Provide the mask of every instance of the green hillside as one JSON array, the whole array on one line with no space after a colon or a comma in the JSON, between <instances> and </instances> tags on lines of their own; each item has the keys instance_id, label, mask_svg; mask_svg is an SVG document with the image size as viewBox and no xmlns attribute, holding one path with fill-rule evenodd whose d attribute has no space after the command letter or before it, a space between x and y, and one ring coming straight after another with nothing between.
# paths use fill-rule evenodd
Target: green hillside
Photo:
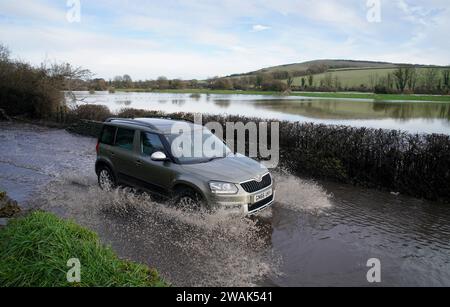
<instances>
[{"instance_id":1,"label":"green hillside","mask_svg":"<svg viewBox=\"0 0 450 307\"><path fill-rule=\"evenodd\" d=\"M259 70L243 74L237 74L232 76L254 75L262 73L271 73L279 71L287 71L291 72L298 71L306 71L312 67L317 66L327 66L330 70L347 69L375 68L394 68L406 64L398 64L383 62L365 61L343 60L315 60L301 63L297 63L277 66L266 68Z\"/></svg>"},{"instance_id":2,"label":"green hillside","mask_svg":"<svg viewBox=\"0 0 450 307\"><path fill-rule=\"evenodd\" d=\"M293 82L292 86L310 90L321 89L359 90L363 89L374 90L375 86L383 86L387 88L391 91L395 91L395 84L393 74L398 68L405 67L415 67L414 87L429 90L426 92L435 93L432 89L441 89L441 86L444 82L442 72L443 67L427 65L391 63L385 62L342 60L317 60L305 62L271 67L244 74L236 74L231 76L232 79L248 76L254 77L261 76L267 80L271 78L282 81L286 83L289 76L293 77ZM311 88L309 76L313 75L313 83ZM431 67L438 70L431 71ZM430 86L430 82L434 85Z\"/></svg>"}]
</instances>

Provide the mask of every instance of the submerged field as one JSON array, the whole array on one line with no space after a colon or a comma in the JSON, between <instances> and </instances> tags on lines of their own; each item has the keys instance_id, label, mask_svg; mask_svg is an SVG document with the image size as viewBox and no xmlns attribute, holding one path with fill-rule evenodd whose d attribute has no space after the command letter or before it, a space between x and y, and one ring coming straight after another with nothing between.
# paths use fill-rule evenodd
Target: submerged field
<instances>
[{"instance_id":1,"label":"submerged field","mask_svg":"<svg viewBox=\"0 0 450 307\"><path fill-rule=\"evenodd\" d=\"M304 97L325 98L352 99L367 99L379 101L414 101L437 102L450 102L450 95L417 95L395 94L383 94L343 92L291 92L288 96L299 96ZM246 91L238 90L220 90L198 89L163 90L141 89L117 89L116 92L141 93L151 92L155 93L192 94L207 94L230 95L255 95L278 96L286 96L279 92L250 90Z\"/></svg>"}]
</instances>

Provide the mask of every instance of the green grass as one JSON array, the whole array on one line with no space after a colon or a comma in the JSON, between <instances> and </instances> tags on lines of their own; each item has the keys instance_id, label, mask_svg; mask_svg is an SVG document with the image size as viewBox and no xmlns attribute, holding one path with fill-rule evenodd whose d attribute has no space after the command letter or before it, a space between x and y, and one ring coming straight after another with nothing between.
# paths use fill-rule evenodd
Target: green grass
<instances>
[{"instance_id":1,"label":"green grass","mask_svg":"<svg viewBox=\"0 0 450 307\"><path fill-rule=\"evenodd\" d=\"M166 286L165 282L160 278L155 270L150 269L146 266L119 259L111 248L101 245L98 236L94 233L70 221L61 220L53 214L41 212L35 212L25 217L14 220L5 228L0 230L0 286L5 287L130 287L153 287ZM81 263L81 282L76 284L68 283L66 275L68 270L67 261L73 258L78 258Z\"/></svg>"},{"instance_id":2,"label":"green grass","mask_svg":"<svg viewBox=\"0 0 450 307\"><path fill-rule=\"evenodd\" d=\"M293 96L298 96L316 98L327 98L350 99L367 99L383 101L404 101L419 102L423 101L432 102L450 102L450 96L418 95L385 94L359 93L332 92L328 93L306 92L295 92L288 95ZM119 89L116 91L129 92L145 92L164 93L187 94L208 94L231 95L263 95L280 96L283 95L279 92L260 91L252 90L247 91L225 90L192 89L176 90L153 90L125 89Z\"/></svg>"}]
</instances>

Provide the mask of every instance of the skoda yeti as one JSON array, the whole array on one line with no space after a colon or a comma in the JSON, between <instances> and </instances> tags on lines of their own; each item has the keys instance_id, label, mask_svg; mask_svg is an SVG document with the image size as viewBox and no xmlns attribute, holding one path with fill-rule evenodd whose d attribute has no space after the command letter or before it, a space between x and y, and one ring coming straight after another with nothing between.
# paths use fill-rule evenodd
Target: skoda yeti
<instances>
[{"instance_id":1,"label":"skoda yeti","mask_svg":"<svg viewBox=\"0 0 450 307\"><path fill-rule=\"evenodd\" d=\"M204 127L192 123L163 119L147 119L110 119L105 122L97 145L97 159L95 168L100 188L107 189L122 184L170 198L176 206L210 210L219 210L246 215L254 214L272 205L275 195L273 180L267 168L247 157L233 154L227 146L209 130ZM213 142L215 146L214 152L208 152L201 146L200 153L192 141L196 132L203 142ZM192 133L178 132L172 127L181 123L190 128ZM189 155L180 155L179 150L186 151L186 145Z\"/></svg>"}]
</instances>

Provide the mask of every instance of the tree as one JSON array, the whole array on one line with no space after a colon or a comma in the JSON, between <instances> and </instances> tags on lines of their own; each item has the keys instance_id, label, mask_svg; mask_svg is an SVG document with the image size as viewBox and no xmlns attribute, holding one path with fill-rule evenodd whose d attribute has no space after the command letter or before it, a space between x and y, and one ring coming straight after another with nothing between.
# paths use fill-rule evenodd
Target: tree
<instances>
[{"instance_id":1,"label":"tree","mask_svg":"<svg viewBox=\"0 0 450 307\"><path fill-rule=\"evenodd\" d=\"M91 89L95 91L106 91L108 88L108 86L105 80L100 78L98 79L94 79L91 81L90 88Z\"/></svg>"},{"instance_id":2,"label":"tree","mask_svg":"<svg viewBox=\"0 0 450 307\"><path fill-rule=\"evenodd\" d=\"M169 82L167 78L163 76L162 76L157 79L157 84L159 89L168 89L169 87Z\"/></svg>"},{"instance_id":3,"label":"tree","mask_svg":"<svg viewBox=\"0 0 450 307\"><path fill-rule=\"evenodd\" d=\"M0 61L3 62L8 62L9 60L10 54L10 50L5 46L1 44L0 45Z\"/></svg>"},{"instance_id":4,"label":"tree","mask_svg":"<svg viewBox=\"0 0 450 307\"><path fill-rule=\"evenodd\" d=\"M118 76L114 77L113 83L115 88L122 88L123 86L123 77L121 76Z\"/></svg>"},{"instance_id":5,"label":"tree","mask_svg":"<svg viewBox=\"0 0 450 307\"><path fill-rule=\"evenodd\" d=\"M312 73L308 75L308 84L310 88L311 86L311 89L314 85L314 76Z\"/></svg>"},{"instance_id":6,"label":"tree","mask_svg":"<svg viewBox=\"0 0 450 307\"><path fill-rule=\"evenodd\" d=\"M51 79L51 83L57 88L67 91L67 95L71 100L75 102L77 100L74 96L73 91L81 87L85 87L90 79L92 78L93 74L90 70L77 66L73 66L68 63L54 63L50 64L47 62L41 63L41 70Z\"/></svg>"},{"instance_id":7,"label":"tree","mask_svg":"<svg viewBox=\"0 0 450 307\"><path fill-rule=\"evenodd\" d=\"M442 71L443 81L443 85L446 90L450 90L450 69L445 69L443 70Z\"/></svg>"},{"instance_id":8,"label":"tree","mask_svg":"<svg viewBox=\"0 0 450 307\"><path fill-rule=\"evenodd\" d=\"M175 79L169 82L171 90L172 89L182 89L184 86L183 82L181 82L183 81L179 79Z\"/></svg>"},{"instance_id":9,"label":"tree","mask_svg":"<svg viewBox=\"0 0 450 307\"><path fill-rule=\"evenodd\" d=\"M408 83L408 88L413 92L415 91L418 77L418 75L417 71L414 67L411 72L411 74Z\"/></svg>"},{"instance_id":10,"label":"tree","mask_svg":"<svg viewBox=\"0 0 450 307\"><path fill-rule=\"evenodd\" d=\"M342 85L340 80L337 74L336 76L335 74L334 79L334 88L336 91L340 90Z\"/></svg>"},{"instance_id":11,"label":"tree","mask_svg":"<svg viewBox=\"0 0 450 307\"><path fill-rule=\"evenodd\" d=\"M303 77L301 79L301 84L302 88L305 88L306 84L306 79L307 78Z\"/></svg>"},{"instance_id":12,"label":"tree","mask_svg":"<svg viewBox=\"0 0 450 307\"><path fill-rule=\"evenodd\" d=\"M198 80L194 79L192 80L190 80L189 83L190 88L193 88L194 89L198 88L199 83Z\"/></svg>"},{"instance_id":13,"label":"tree","mask_svg":"<svg viewBox=\"0 0 450 307\"><path fill-rule=\"evenodd\" d=\"M262 74L258 74L256 77L255 82L255 87L257 88L261 88L262 84L264 81L264 76Z\"/></svg>"},{"instance_id":14,"label":"tree","mask_svg":"<svg viewBox=\"0 0 450 307\"><path fill-rule=\"evenodd\" d=\"M334 88L333 83L333 75L331 73L327 73L324 78L320 81L322 87L323 87L327 90L332 90Z\"/></svg>"},{"instance_id":15,"label":"tree","mask_svg":"<svg viewBox=\"0 0 450 307\"><path fill-rule=\"evenodd\" d=\"M425 89L429 92L427 93L432 93L435 89L437 86L438 80L437 82L438 76L438 69L434 68L430 68L426 69L423 76L424 76L424 81Z\"/></svg>"},{"instance_id":16,"label":"tree","mask_svg":"<svg viewBox=\"0 0 450 307\"><path fill-rule=\"evenodd\" d=\"M371 74L369 78L370 88L374 90L375 88L378 84L378 74Z\"/></svg>"},{"instance_id":17,"label":"tree","mask_svg":"<svg viewBox=\"0 0 450 307\"><path fill-rule=\"evenodd\" d=\"M125 74L122 78L123 85L125 88L129 88L133 87L133 81L131 77L127 74Z\"/></svg>"},{"instance_id":18,"label":"tree","mask_svg":"<svg viewBox=\"0 0 450 307\"><path fill-rule=\"evenodd\" d=\"M271 81L267 81L262 84L262 89L265 91L272 91L283 92L287 90L288 89L286 83L283 82L278 80L275 80Z\"/></svg>"},{"instance_id":19,"label":"tree","mask_svg":"<svg viewBox=\"0 0 450 307\"><path fill-rule=\"evenodd\" d=\"M288 89L291 89L294 82L294 79L291 73L288 73L287 84Z\"/></svg>"},{"instance_id":20,"label":"tree","mask_svg":"<svg viewBox=\"0 0 450 307\"><path fill-rule=\"evenodd\" d=\"M229 90L233 88L233 85L230 79L226 78L220 78L215 80L212 86L213 89L222 90Z\"/></svg>"},{"instance_id":21,"label":"tree","mask_svg":"<svg viewBox=\"0 0 450 307\"><path fill-rule=\"evenodd\" d=\"M415 67L399 67L393 74L393 75L395 79L396 86L399 91L403 93L411 78L415 69L413 68Z\"/></svg>"}]
</instances>

